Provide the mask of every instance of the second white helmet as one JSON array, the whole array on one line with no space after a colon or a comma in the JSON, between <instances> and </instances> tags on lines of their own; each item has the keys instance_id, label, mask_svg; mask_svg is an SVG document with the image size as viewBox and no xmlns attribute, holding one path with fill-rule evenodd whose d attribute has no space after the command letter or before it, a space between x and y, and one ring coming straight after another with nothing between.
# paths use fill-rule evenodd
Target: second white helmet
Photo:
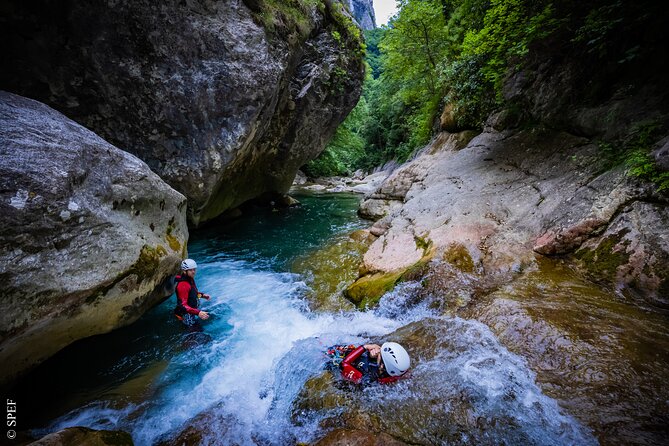
<instances>
[{"instance_id":1,"label":"second white helmet","mask_svg":"<svg viewBox=\"0 0 669 446\"><path fill-rule=\"evenodd\" d=\"M198 268L197 267L197 265L195 261L191 259L186 259L182 261L181 266L181 270L185 271Z\"/></svg>"},{"instance_id":2,"label":"second white helmet","mask_svg":"<svg viewBox=\"0 0 669 446\"><path fill-rule=\"evenodd\" d=\"M390 376L399 376L405 373L410 368L410 358L407 352L400 344L392 342L386 342L381 347L381 355L387 371Z\"/></svg>"}]
</instances>

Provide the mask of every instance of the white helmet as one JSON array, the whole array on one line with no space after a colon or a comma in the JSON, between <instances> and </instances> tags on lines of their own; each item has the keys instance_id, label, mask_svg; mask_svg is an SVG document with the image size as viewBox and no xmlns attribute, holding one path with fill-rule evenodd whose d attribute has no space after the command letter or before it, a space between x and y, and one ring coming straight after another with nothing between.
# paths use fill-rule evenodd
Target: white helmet
<instances>
[{"instance_id":1,"label":"white helmet","mask_svg":"<svg viewBox=\"0 0 669 446\"><path fill-rule=\"evenodd\" d=\"M186 259L182 261L181 266L181 270L185 271L198 268L197 267L197 265L195 261L191 259Z\"/></svg>"},{"instance_id":2,"label":"white helmet","mask_svg":"<svg viewBox=\"0 0 669 446\"><path fill-rule=\"evenodd\" d=\"M381 355L387 371L390 376L399 376L405 373L410 368L410 359L408 353L400 344L392 342L386 342L381 347Z\"/></svg>"}]
</instances>

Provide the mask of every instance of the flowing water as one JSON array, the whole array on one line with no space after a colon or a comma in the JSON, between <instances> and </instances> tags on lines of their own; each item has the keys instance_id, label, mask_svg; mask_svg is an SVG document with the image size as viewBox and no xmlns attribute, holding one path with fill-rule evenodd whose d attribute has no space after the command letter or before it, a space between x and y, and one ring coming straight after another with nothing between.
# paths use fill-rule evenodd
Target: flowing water
<instances>
[{"instance_id":1,"label":"flowing water","mask_svg":"<svg viewBox=\"0 0 669 446\"><path fill-rule=\"evenodd\" d=\"M187 332L173 316L174 296L147 313L137 323L110 334L86 339L61 352L23 380L17 397L29 418L24 421L38 435L72 426L129 431L137 445L149 445L173 438L194 427L199 444L281 445L315 441L326 433L328 422L349 409L375 415L380 429L410 444L597 444L595 436L541 389L526 360L504 347L490 329L481 322L438 315L425 304L412 302L414 283L406 283L384 297L374 311L311 312L307 300L310 282L304 273L290 272L293 261L341 236L368 225L356 217L358 197L347 195L311 195L300 197L302 207L277 211L257 210L223 227L207 229L192 233L188 252L198 261L197 286L214 297L201 306L212 315L200 332ZM324 348L332 344L390 340L396 337L407 343L415 361L411 378L392 386L372 386L361 391L333 387L325 392L338 392L338 404L327 406L328 396L305 392L314 378L333 381L323 374Z\"/></svg>"}]
</instances>

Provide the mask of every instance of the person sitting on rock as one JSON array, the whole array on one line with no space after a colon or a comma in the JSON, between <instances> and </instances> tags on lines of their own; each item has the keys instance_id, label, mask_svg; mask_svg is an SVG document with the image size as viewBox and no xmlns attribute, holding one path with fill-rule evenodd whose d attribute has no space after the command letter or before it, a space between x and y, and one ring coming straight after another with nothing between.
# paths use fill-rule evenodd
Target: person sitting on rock
<instances>
[{"instance_id":1,"label":"person sitting on rock","mask_svg":"<svg viewBox=\"0 0 669 446\"><path fill-rule=\"evenodd\" d=\"M344 380L358 384L377 382L384 384L395 382L403 377L410 367L410 358L407 352L399 343L387 342L381 346L374 344L367 344L358 347L352 346L333 346L328 349L327 354L332 359L332 363L338 366Z\"/></svg>"},{"instance_id":2,"label":"person sitting on rock","mask_svg":"<svg viewBox=\"0 0 669 446\"><path fill-rule=\"evenodd\" d=\"M185 259L181 264L182 274L175 276L177 302L174 311L175 316L180 320L188 327L194 327L198 322L198 318L205 320L209 318L209 313L199 310L199 298L210 299L210 295L201 293L198 290L194 280L196 272L197 265L195 261L191 259Z\"/></svg>"}]
</instances>

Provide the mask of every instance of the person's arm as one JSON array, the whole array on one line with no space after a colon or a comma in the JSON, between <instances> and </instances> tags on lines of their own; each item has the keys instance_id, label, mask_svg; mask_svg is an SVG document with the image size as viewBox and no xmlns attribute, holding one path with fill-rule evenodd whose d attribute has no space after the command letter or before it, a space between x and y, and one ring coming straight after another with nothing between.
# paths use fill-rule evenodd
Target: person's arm
<instances>
[{"instance_id":1,"label":"person's arm","mask_svg":"<svg viewBox=\"0 0 669 446\"><path fill-rule=\"evenodd\" d=\"M186 282L180 282L176 288L177 297L184 308L189 314L199 315L200 311L199 309L188 306L188 297L190 290L190 285Z\"/></svg>"},{"instance_id":2,"label":"person's arm","mask_svg":"<svg viewBox=\"0 0 669 446\"><path fill-rule=\"evenodd\" d=\"M351 381L357 384L360 383L364 375L352 365L366 350L364 346L360 346L346 356L342 362L340 366L342 371L342 375L345 380Z\"/></svg>"}]
</instances>

